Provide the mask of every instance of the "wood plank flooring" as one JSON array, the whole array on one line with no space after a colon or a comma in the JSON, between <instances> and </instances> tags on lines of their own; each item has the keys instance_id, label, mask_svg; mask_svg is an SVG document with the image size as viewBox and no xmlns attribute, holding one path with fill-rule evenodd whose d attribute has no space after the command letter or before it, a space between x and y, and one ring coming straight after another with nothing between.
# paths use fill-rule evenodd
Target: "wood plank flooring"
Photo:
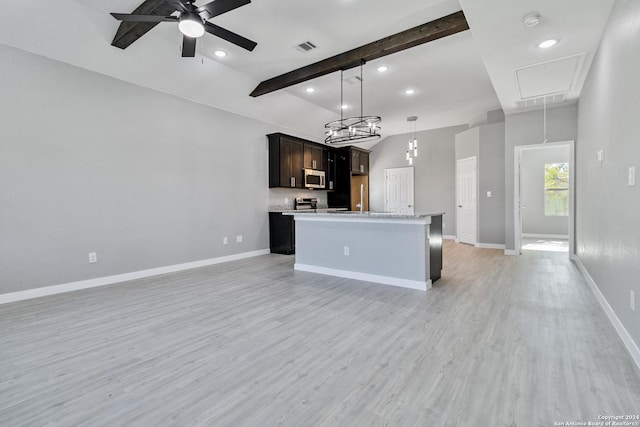
<instances>
[{"instance_id":1,"label":"wood plank flooring","mask_svg":"<svg viewBox=\"0 0 640 427\"><path fill-rule=\"evenodd\" d=\"M576 267L563 254L528 252L520 257L506 257L499 251L445 242L443 278L426 292L293 271L294 257L269 255L93 289L0 305L0 426L38 426L554 426L554 422L595 421L599 415L640 414L640 374Z\"/></svg>"}]
</instances>

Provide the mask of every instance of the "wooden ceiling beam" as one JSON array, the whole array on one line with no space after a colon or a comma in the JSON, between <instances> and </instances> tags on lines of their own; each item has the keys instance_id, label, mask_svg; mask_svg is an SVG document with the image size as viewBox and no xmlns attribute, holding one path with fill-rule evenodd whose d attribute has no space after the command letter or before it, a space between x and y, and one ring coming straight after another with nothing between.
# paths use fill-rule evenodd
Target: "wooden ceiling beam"
<instances>
[{"instance_id":1,"label":"wooden ceiling beam","mask_svg":"<svg viewBox=\"0 0 640 427\"><path fill-rule=\"evenodd\" d=\"M121 22L114 38L111 44L122 49L126 48L156 26L159 23L135 22ZM175 12L176 8L164 0L146 0L134 10L131 14L168 16Z\"/></svg>"},{"instance_id":2,"label":"wooden ceiling beam","mask_svg":"<svg viewBox=\"0 0 640 427\"><path fill-rule=\"evenodd\" d=\"M452 14L404 31L309 65L263 81L251 92L250 96L255 97L262 95L341 70L345 70L359 66L363 60L367 62L391 54L469 29L469 27L463 12L460 11Z\"/></svg>"}]
</instances>

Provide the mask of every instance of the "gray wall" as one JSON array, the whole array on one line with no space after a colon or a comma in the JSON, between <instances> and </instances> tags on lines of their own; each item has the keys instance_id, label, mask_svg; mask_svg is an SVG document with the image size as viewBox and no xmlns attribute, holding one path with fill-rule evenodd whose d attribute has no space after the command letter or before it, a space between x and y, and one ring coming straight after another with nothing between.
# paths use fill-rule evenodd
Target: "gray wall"
<instances>
[{"instance_id":1,"label":"gray wall","mask_svg":"<svg viewBox=\"0 0 640 427\"><path fill-rule=\"evenodd\" d=\"M510 250L515 250L514 224L514 155L516 146L535 144L541 144L543 139L543 110L534 111L507 115L505 119L505 175L504 179L505 185L505 249ZM576 141L577 130L577 105L566 106L547 109L547 134L548 142Z\"/></svg>"},{"instance_id":2,"label":"gray wall","mask_svg":"<svg viewBox=\"0 0 640 427\"><path fill-rule=\"evenodd\" d=\"M480 128L476 126L455 135L455 161L462 159L479 156Z\"/></svg>"},{"instance_id":3,"label":"gray wall","mask_svg":"<svg viewBox=\"0 0 640 427\"><path fill-rule=\"evenodd\" d=\"M576 181L576 250L578 256L621 321L636 343L640 345L640 195L640 182L628 187L628 167L640 168L640 82L637 76L640 69L640 36L638 23L640 19L640 3L616 1L609 23L583 89L579 105ZM630 289L635 291L636 310L631 312L629 300ZM596 151L604 150L604 163L596 163ZM640 169L635 174L640 179Z\"/></svg>"},{"instance_id":4,"label":"gray wall","mask_svg":"<svg viewBox=\"0 0 640 427\"><path fill-rule=\"evenodd\" d=\"M504 132L505 126L503 122L482 124L455 135L455 160L476 156L477 160L477 243L482 244L504 244ZM486 196L488 191L492 193L491 197Z\"/></svg>"},{"instance_id":5,"label":"gray wall","mask_svg":"<svg viewBox=\"0 0 640 427\"><path fill-rule=\"evenodd\" d=\"M191 102L11 48L0 45L0 239L0 293L4 293L135 271L268 248L268 151L265 133L283 130L268 124ZM98 263L88 265L88 254L97 251ZM234 243L236 234L244 235L244 243ZM229 245L222 246L222 236L229 236Z\"/></svg>"},{"instance_id":6,"label":"gray wall","mask_svg":"<svg viewBox=\"0 0 640 427\"><path fill-rule=\"evenodd\" d=\"M530 234L557 235L567 236L569 232L569 225L568 216L545 216L544 205L545 193L544 184L545 163L568 163L570 158L570 146L548 147L531 150L523 150L521 164L521 199L525 207L522 211L522 232Z\"/></svg>"},{"instance_id":7,"label":"gray wall","mask_svg":"<svg viewBox=\"0 0 640 427\"><path fill-rule=\"evenodd\" d=\"M505 130L505 122L499 122L480 126L480 135L478 169L479 177L478 183L479 197L478 207L479 211L478 234L479 242L486 244L504 244L505 240L504 229L504 222L505 184L504 180L505 154L504 150ZM492 191L492 197L487 197L487 191Z\"/></svg>"},{"instance_id":8,"label":"gray wall","mask_svg":"<svg viewBox=\"0 0 640 427\"><path fill-rule=\"evenodd\" d=\"M443 219L445 226L443 233L447 235L455 235L455 134L467 129L466 125L457 126L418 132L417 137L419 149L419 156L414 160L415 200L415 213L445 212ZM370 159L369 189L370 193L370 209L374 211L384 211L384 169L389 168L404 167L408 166L405 155L408 144L409 134L403 134L388 137L373 147Z\"/></svg>"}]
</instances>

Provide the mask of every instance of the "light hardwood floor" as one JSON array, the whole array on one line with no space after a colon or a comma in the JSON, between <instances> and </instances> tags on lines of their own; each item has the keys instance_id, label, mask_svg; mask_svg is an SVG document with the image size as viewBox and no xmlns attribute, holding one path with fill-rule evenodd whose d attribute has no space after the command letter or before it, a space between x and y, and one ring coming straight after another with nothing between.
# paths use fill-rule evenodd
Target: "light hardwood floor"
<instances>
[{"instance_id":1,"label":"light hardwood floor","mask_svg":"<svg viewBox=\"0 0 640 427\"><path fill-rule=\"evenodd\" d=\"M520 257L505 257L500 250L479 249L446 241L443 278L426 292L293 271L294 257L270 255L99 288L0 305L0 426L14 426L553 426L555 422L597 420L598 415L640 414L640 374L575 266L562 254L528 252Z\"/></svg>"}]
</instances>

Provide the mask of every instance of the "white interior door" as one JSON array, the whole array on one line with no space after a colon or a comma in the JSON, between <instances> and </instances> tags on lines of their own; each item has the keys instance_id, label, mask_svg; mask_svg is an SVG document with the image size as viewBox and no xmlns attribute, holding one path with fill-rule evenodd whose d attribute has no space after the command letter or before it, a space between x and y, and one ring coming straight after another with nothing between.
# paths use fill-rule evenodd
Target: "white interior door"
<instances>
[{"instance_id":1,"label":"white interior door","mask_svg":"<svg viewBox=\"0 0 640 427\"><path fill-rule=\"evenodd\" d=\"M477 161L476 157L457 160L456 176L457 198L457 241L474 245L477 243L477 208L476 204L477 184L477 177L476 173Z\"/></svg>"},{"instance_id":2,"label":"white interior door","mask_svg":"<svg viewBox=\"0 0 640 427\"><path fill-rule=\"evenodd\" d=\"M414 215L414 167L405 167L400 168L385 169L385 212L390 212L400 214Z\"/></svg>"}]
</instances>

